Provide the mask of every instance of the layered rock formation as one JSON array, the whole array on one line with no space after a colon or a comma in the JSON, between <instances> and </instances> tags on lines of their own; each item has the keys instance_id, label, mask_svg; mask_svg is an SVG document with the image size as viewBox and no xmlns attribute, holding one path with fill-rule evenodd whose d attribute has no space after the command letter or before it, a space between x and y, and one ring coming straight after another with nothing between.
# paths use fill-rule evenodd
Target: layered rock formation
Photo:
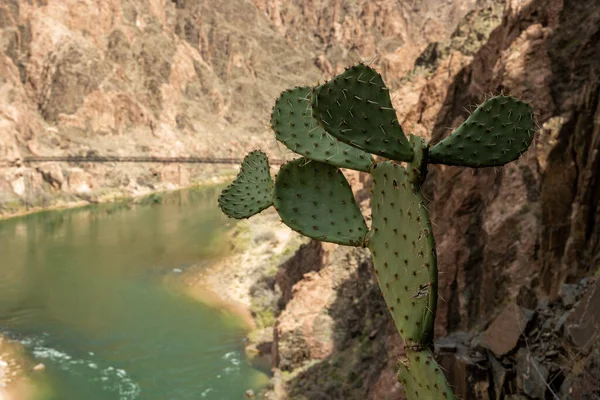
<instances>
[{"instance_id":1,"label":"layered rock formation","mask_svg":"<svg viewBox=\"0 0 600 400\"><path fill-rule=\"evenodd\" d=\"M222 157L236 157L253 147L276 148L266 130L267 107L280 90L294 82L313 82L319 74L310 57L296 51L271 27L269 21L250 3L240 0L209 4L189 1L83 0L18 1L4 0L0 3L0 191L0 212L9 213L25 206L49 206L61 198L68 201L94 199L109 192L131 194L168 187L186 186L201 174L203 168L171 165L72 165L50 163L23 166L22 157L30 155L131 155Z\"/></svg>"},{"instance_id":2,"label":"layered rock formation","mask_svg":"<svg viewBox=\"0 0 600 400\"><path fill-rule=\"evenodd\" d=\"M267 128L271 106L280 90L297 84L310 85L353 62L377 60L387 77L395 82L409 70L416 56L431 42L445 37L460 18L475 5L473 0L451 0L440 6L437 2L353 1L346 2L237 0L225 2L110 0L3 0L0 4L0 214L8 215L36 206L46 207L59 203L104 200L112 196L140 194L155 190L185 186L201 177L215 174L212 168L184 165L70 164L60 163L22 164L23 156L71 155L239 157L246 151L260 147L283 159L289 154L278 147Z\"/></svg>"}]
</instances>

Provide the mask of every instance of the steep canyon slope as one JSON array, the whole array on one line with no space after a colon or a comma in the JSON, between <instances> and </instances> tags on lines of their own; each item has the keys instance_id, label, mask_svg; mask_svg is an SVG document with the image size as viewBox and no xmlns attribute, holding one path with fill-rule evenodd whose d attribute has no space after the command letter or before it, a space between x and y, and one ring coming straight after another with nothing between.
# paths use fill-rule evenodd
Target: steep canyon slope
<instances>
[{"instance_id":1,"label":"steep canyon slope","mask_svg":"<svg viewBox=\"0 0 600 400\"><path fill-rule=\"evenodd\" d=\"M96 201L116 196L137 194L182 186L213 172L205 167L178 165L67 164L63 163L23 164L23 156L69 155L239 157L246 151L260 147L283 159L288 154L278 148L267 127L271 105L279 92L289 86L313 84L353 62L378 58L387 76L394 81L405 74L428 43L443 38L460 17L475 5L471 0L452 0L439 7L435 1L422 2L369 1L254 1L203 2L187 0L1 0L0 11L0 214L9 215L33 207L80 201Z\"/></svg>"},{"instance_id":2,"label":"steep canyon slope","mask_svg":"<svg viewBox=\"0 0 600 400\"><path fill-rule=\"evenodd\" d=\"M169 165L69 165L54 163L23 165L21 157L29 155L126 155L239 157L242 152L253 147L273 147L265 128L267 106L281 89L295 82L313 82L319 74L309 57L296 51L271 27L269 22L253 4L240 0L224 2L111 0L39 0L31 1L1 0L0 5L1 136L0 141L0 206L6 214L21 206L47 206L59 200L93 199L110 192L132 194L161 188L189 185L191 175L186 168ZM200 169L192 170L192 181Z\"/></svg>"}]
</instances>

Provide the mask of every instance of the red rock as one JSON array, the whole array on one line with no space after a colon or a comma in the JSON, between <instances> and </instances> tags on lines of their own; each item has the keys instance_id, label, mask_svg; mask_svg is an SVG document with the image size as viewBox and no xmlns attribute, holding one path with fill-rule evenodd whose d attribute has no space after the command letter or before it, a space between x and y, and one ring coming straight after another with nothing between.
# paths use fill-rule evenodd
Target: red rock
<instances>
[{"instance_id":1,"label":"red rock","mask_svg":"<svg viewBox=\"0 0 600 400\"><path fill-rule=\"evenodd\" d=\"M502 356L512 351L516 346L521 335L526 331L526 327L533 314L531 311L525 310L513 303L507 306L497 318L492 323L483 334L481 345L491 350L498 357Z\"/></svg>"}]
</instances>

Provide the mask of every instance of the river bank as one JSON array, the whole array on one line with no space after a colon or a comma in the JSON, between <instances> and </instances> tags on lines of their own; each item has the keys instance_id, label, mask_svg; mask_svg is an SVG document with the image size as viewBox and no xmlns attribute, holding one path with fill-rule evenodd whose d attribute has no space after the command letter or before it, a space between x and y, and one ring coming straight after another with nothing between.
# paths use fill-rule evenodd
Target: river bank
<instances>
[{"instance_id":1,"label":"river bank","mask_svg":"<svg viewBox=\"0 0 600 400\"><path fill-rule=\"evenodd\" d=\"M37 205L31 206L21 205L8 209L0 209L0 221L32 214L44 211L57 211L88 206L94 204L99 204L125 202L139 202L146 198L153 196L160 196L166 193L175 192L181 190L199 188L205 186L222 184L229 181L236 176L232 169L224 172L226 173L204 178L196 181L191 184L183 186L166 185L155 190L143 190L133 191L117 190L107 193L93 196L75 197L59 198L51 205Z\"/></svg>"},{"instance_id":2,"label":"river bank","mask_svg":"<svg viewBox=\"0 0 600 400\"><path fill-rule=\"evenodd\" d=\"M269 355L270 349L260 349L273 341L273 329L276 319L279 297L275 283L276 274L280 266L292 257L303 244L308 243L308 239L291 230L281 222L275 210L269 209L249 219L238 222L229 234L229 254L207 267L200 265L185 271L183 278L185 292L192 298L235 314L243 320L249 329L246 346L246 354L256 367L270 370L271 362Z\"/></svg>"}]
</instances>

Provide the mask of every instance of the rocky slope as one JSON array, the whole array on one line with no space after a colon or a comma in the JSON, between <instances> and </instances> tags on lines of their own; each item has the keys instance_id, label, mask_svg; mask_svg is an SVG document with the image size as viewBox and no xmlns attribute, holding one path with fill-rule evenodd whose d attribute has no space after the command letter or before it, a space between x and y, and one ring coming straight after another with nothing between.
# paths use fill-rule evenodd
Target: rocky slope
<instances>
[{"instance_id":1,"label":"rocky slope","mask_svg":"<svg viewBox=\"0 0 600 400\"><path fill-rule=\"evenodd\" d=\"M0 5L0 215L10 215L28 208L80 201L98 201L120 195L144 194L150 191L185 186L202 177L214 175L214 168L188 165L74 164L57 163L23 164L23 156L71 155L240 157L250 149L260 147L283 159L289 153L278 148L267 128L271 106L279 91L291 86L313 84L355 61L377 59L388 77L395 81L410 69L413 61L429 42L441 39L462 15L473 7L474 0L451 0L440 6L436 2L354 1L254 1L201 2L186 0L1 0Z\"/></svg>"},{"instance_id":2,"label":"rocky slope","mask_svg":"<svg viewBox=\"0 0 600 400\"><path fill-rule=\"evenodd\" d=\"M6 213L21 206L49 205L61 198L68 200L96 198L111 192L131 194L168 187L184 186L199 176L212 174L213 170L200 167L191 168L173 165L70 165L51 163L23 166L22 157L29 155L79 155L232 156L237 157L251 147L274 147L265 130L267 106L280 90L293 82L314 81L319 73L310 58L296 51L271 27L269 22L253 4L240 0L207 4L192 1L82 0L19 1L3 0L0 5L0 208Z\"/></svg>"}]
</instances>

